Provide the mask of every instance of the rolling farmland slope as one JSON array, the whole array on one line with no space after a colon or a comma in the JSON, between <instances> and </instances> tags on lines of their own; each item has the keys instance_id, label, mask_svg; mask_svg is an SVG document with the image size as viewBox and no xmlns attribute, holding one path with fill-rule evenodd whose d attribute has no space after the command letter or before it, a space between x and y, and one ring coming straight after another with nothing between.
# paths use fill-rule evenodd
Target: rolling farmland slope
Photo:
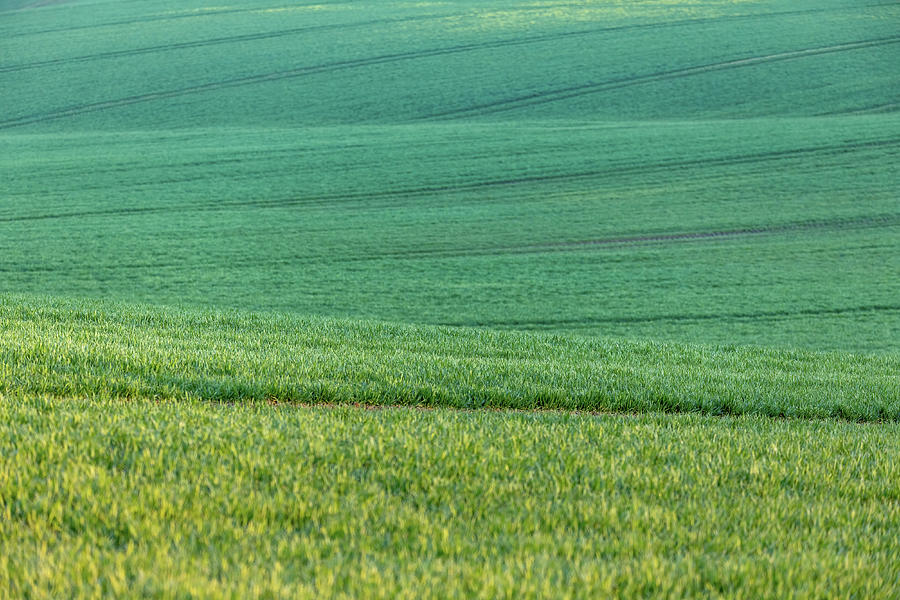
<instances>
[{"instance_id":1,"label":"rolling farmland slope","mask_svg":"<svg viewBox=\"0 0 900 600\"><path fill-rule=\"evenodd\" d=\"M896 595L900 508L900 2L883 0L488 0L408 1L0 0L0 598L303 598L344 597L423 598L872 598Z\"/></svg>"},{"instance_id":2,"label":"rolling farmland slope","mask_svg":"<svg viewBox=\"0 0 900 600\"><path fill-rule=\"evenodd\" d=\"M711 1L694 3L589 1L536 3L459 1L430 3L382 2L279 3L265 0L228 6L155 0L147 2L73 2L5 14L0 32L3 38L4 129L35 125L59 131L72 128L139 129L162 127L387 123L436 118L487 117L513 121L538 118L647 119L747 118L765 116L803 116L883 110L897 102L896 59L900 52L896 2L800 1Z\"/></svg>"},{"instance_id":3,"label":"rolling farmland slope","mask_svg":"<svg viewBox=\"0 0 900 600\"><path fill-rule=\"evenodd\" d=\"M159 399L391 405L398 404L435 408L549 409L605 412L692 412L713 415L753 415L782 418L826 418L868 422L900 422L900 357L723 347L641 342L611 342L527 333L442 328L252 313L164 309L118 304L0 297L0 395L41 394L60 397Z\"/></svg>"},{"instance_id":4,"label":"rolling farmland slope","mask_svg":"<svg viewBox=\"0 0 900 600\"><path fill-rule=\"evenodd\" d=\"M271 3L69 2L23 8L19 2L0 5L0 253L1 291L100 297L165 304L177 303L437 324L537 330L590 335L884 352L897 352L900 335L900 211L897 192L900 157L900 6L895 2L832 1L824 2L444 2Z\"/></svg>"},{"instance_id":5,"label":"rolling farmland slope","mask_svg":"<svg viewBox=\"0 0 900 600\"><path fill-rule=\"evenodd\" d=\"M422 598L767 597L889 597L896 588L900 398L900 357L596 340L526 333L399 325L360 321L0 296L0 596L38 598L154 597L257 598L382 597ZM599 412L578 414L540 410L549 408Z\"/></svg>"}]
</instances>

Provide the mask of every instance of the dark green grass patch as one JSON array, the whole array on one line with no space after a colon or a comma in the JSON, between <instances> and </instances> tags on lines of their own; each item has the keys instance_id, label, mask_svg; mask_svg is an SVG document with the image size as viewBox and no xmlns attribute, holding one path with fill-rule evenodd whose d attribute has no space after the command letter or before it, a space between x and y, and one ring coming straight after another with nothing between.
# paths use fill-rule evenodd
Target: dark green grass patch
<instances>
[{"instance_id":1,"label":"dark green grass patch","mask_svg":"<svg viewBox=\"0 0 900 600\"><path fill-rule=\"evenodd\" d=\"M749 344L867 352L900 351L900 242L896 166L900 158L900 120L897 113L900 5L878 0L804 0L657 2L463 0L419 3L394 0L297 3L251 0L219 5L200 0L84 1L0 0L0 291L169 304L177 303L395 321L720 344Z\"/></svg>"},{"instance_id":2,"label":"dark green grass patch","mask_svg":"<svg viewBox=\"0 0 900 600\"><path fill-rule=\"evenodd\" d=\"M848 0L772 0L765 2L626 3L549 1L538 5L506 0L415 3L388 1L296 3L250 0L220 6L197 0L161 2L74 2L3 14L0 31L0 130L111 130L177 128L196 126L252 126L406 122L431 119L706 119L897 110L895 65L900 54L897 3Z\"/></svg>"},{"instance_id":3,"label":"dark green grass patch","mask_svg":"<svg viewBox=\"0 0 900 600\"><path fill-rule=\"evenodd\" d=\"M900 362L896 355L874 356L777 350L748 347L719 347L607 340L482 330L407 326L371 322L187 309L166 309L105 303L42 300L5 297L0 305L0 392L67 396L206 399L238 402L253 400L415 405L437 407L550 408L595 411L664 412L698 412L717 415L744 414L807 418L822 417L864 421L900 421Z\"/></svg>"},{"instance_id":4,"label":"dark green grass patch","mask_svg":"<svg viewBox=\"0 0 900 600\"><path fill-rule=\"evenodd\" d=\"M825 421L782 421L753 417L719 419L696 416L584 416L553 414L275 407L262 405L91 401L16 396L0 400L0 596L23 598L85 598L139 596L151 598L405 598L890 597L897 589L897 532L900 527L900 432L895 424L874 426Z\"/></svg>"},{"instance_id":5,"label":"dark green grass patch","mask_svg":"<svg viewBox=\"0 0 900 600\"><path fill-rule=\"evenodd\" d=\"M0 162L5 184L0 193L0 291L94 297L162 304L186 304L385 320L723 344L748 344L871 352L900 351L900 228L895 167L900 159L900 120L895 116L842 118L745 120L731 122L434 124L285 129L196 129L181 131L0 136Z\"/></svg>"}]
</instances>

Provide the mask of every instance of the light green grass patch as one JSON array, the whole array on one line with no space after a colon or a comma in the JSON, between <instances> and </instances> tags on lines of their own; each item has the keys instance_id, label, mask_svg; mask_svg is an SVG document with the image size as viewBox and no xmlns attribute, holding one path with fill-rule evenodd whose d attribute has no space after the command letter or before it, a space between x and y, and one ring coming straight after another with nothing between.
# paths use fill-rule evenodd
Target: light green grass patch
<instances>
[{"instance_id":1,"label":"light green grass patch","mask_svg":"<svg viewBox=\"0 0 900 600\"><path fill-rule=\"evenodd\" d=\"M140 596L151 598L306 598L319 597L419 598L774 597L890 597L898 587L896 531L900 528L900 431L897 424L873 426L827 421L782 421L755 417L713 418L690 415L602 416L400 409L300 408L259 405L53 399L26 396L0 398L0 560L0 595L38 599Z\"/></svg>"},{"instance_id":2,"label":"light green grass patch","mask_svg":"<svg viewBox=\"0 0 900 600\"><path fill-rule=\"evenodd\" d=\"M622 341L458 328L444 328L231 311L225 312L15 297L4 297L0 307L0 392L50 394L57 396L205 399L241 402L255 400L415 405L437 407L550 408L594 411L665 412L699 412L709 414L750 414L802 418L839 418L863 421L900 421L900 358L895 355L864 355Z\"/></svg>"}]
</instances>

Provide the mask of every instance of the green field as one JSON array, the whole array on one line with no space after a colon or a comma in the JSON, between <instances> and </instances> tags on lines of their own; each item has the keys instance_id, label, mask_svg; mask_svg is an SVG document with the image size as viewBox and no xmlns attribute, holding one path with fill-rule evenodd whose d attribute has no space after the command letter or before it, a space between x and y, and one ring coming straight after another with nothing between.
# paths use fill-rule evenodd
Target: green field
<instances>
[{"instance_id":1,"label":"green field","mask_svg":"<svg viewBox=\"0 0 900 600\"><path fill-rule=\"evenodd\" d=\"M900 455L900 2L880 0L486 0L408 1L0 0L0 598L584 597L900 598Z\"/></svg>"},{"instance_id":2,"label":"green field","mask_svg":"<svg viewBox=\"0 0 900 600\"><path fill-rule=\"evenodd\" d=\"M754 415L797 418L827 418L875 422L900 422L900 356L790 351L748 347L720 347L578 338L523 333L400 325L364 321L140 307L90 302L51 302L15 297L0 300L0 394L45 394L58 397L125 398L312 403L402 404L438 408L555 409L610 412L696 412L714 415Z\"/></svg>"},{"instance_id":3,"label":"green field","mask_svg":"<svg viewBox=\"0 0 900 600\"><path fill-rule=\"evenodd\" d=\"M4 13L0 26L0 161L5 183L0 208L0 256L4 291L339 316L646 339L877 352L900 351L900 213L897 196L900 128L897 110L900 6L860 2L564 2L448 2L438 3L366 2L284 6L261 0L228 7L166 2L74 2Z\"/></svg>"},{"instance_id":4,"label":"green field","mask_svg":"<svg viewBox=\"0 0 900 600\"><path fill-rule=\"evenodd\" d=\"M252 404L62 401L29 396L0 402L0 444L19 450L0 464L0 533L0 592L12 597L309 598L331 597L476 598L719 597L896 598L900 501L900 430L896 424L876 426L823 421L778 421L756 418L642 415L597 417L554 414L274 407Z\"/></svg>"}]
</instances>

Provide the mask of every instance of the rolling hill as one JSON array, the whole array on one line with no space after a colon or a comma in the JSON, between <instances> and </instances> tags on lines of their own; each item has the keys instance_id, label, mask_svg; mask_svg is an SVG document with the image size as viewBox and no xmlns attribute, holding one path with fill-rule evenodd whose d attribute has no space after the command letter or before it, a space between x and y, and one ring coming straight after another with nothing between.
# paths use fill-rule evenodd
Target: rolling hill
<instances>
[{"instance_id":1,"label":"rolling hill","mask_svg":"<svg viewBox=\"0 0 900 600\"><path fill-rule=\"evenodd\" d=\"M598 598L886 598L896 595L900 504L900 2L879 0L324 0L318 1L0 0L0 598Z\"/></svg>"},{"instance_id":2,"label":"rolling hill","mask_svg":"<svg viewBox=\"0 0 900 600\"><path fill-rule=\"evenodd\" d=\"M436 324L536 330L584 335L879 352L895 352L900 334L900 217L896 194L900 119L897 115L900 9L895 2L603 2L273 3L269 1L223 6L200 2L73 2L23 8L7 3L0 25L0 161L5 180L0 209L3 291L99 297L164 304L176 303Z\"/></svg>"}]
</instances>

